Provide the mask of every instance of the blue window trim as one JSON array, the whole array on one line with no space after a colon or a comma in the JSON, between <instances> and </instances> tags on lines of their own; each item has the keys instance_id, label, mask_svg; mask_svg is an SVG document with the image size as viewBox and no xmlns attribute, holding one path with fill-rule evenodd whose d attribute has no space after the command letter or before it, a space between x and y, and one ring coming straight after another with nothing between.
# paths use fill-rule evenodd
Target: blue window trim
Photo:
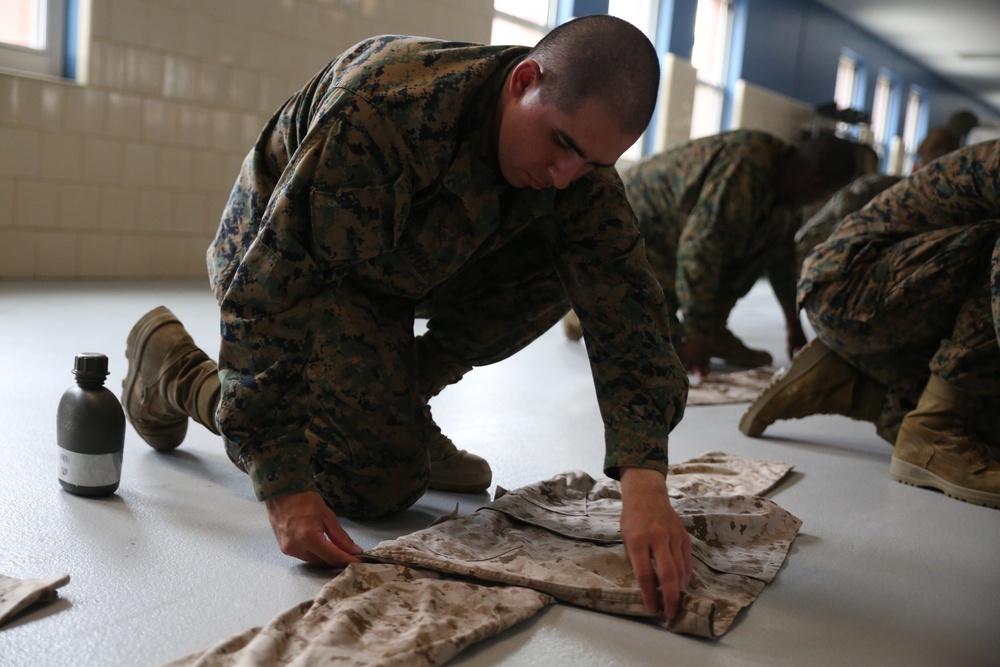
<instances>
[{"instance_id":1,"label":"blue window trim","mask_svg":"<svg viewBox=\"0 0 1000 667\"><path fill-rule=\"evenodd\" d=\"M72 80L78 80L79 42L79 24L80 0L65 0L65 15L63 36L64 42L62 69L62 76Z\"/></svg>"},{"instance_id":2,"label":"blue window trim","mask_svg":"<svg viewBox=\"0 0 1000 667\"><path fill-rule=\"evenodd\" d=\"M733 0L733 11L727 71L720 127L725 130L732 129L733 98L736 85L742 76L743 61L746 39L746 33L749 20L749 13L748 0Z\"/></svg>"}]
</instances>

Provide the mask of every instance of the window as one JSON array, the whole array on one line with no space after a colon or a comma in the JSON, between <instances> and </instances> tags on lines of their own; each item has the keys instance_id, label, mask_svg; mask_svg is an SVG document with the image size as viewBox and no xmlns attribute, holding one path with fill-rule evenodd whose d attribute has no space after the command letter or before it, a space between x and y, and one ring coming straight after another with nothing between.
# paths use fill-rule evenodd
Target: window
<instances>
[{"instance_id":1,"label":"window","mask_svg":"<svg viewBox=\"0 0 1000 667\"><path fill-rule=\"evenodd\" d=\"M657 3L652 2L652 0L609 0L607 14L623 19L637 27L651 39L656 23L655 15ZM646 131L622 156L621 161L634 162L639 160L643 157Z\"/></svg>"},{"instance_id":2,"label":"window","mask_svg":"<svg viewBox=\"0 0 1000 667\"><path fill-rule=\"evenodd\" d=\"M730 0L698 0L695 22L695 33L692 54L692 64L696 71L696 79L691 126L691 137L695 138L715 134L721 130L727 91L728 65L732 38L733 8Z\"/></svg>"},{"instance_id":3,"label":"window","mask_svg":"<svg viewBox=\"0 0 1000 667\"><path fill-rule=\"evenodd\" d=\"M896 78L889 73L880 73L875 80L875 95L872 101L872 137L875 149L879 154L887 157L883 162L888 173L899 174L905 159L903 142L898 136L898 124L896 119L899 115L899 104L897 91Z\"/></svg>"},{"instance_id":4,"label":"window","mask_svg":"<svg viewBox=\"0 0 1000 667\"><path fill-rule=\"evenodd\" d=\"M881 145L885 143L889 135L889 127L892 90L892 81L887 76L880 74L876 81L872 112L872 127L875 141Z\"/></svg>"},{"instance_id":5,"label":"window","mask_svg":"<svg viewBox=\"0 0 1000 667\"><path fill-rule=\"evenodd\" d=\"M491 39L491 44L512 44L534 46L555 24L555 11L557 3L544 1L526 2L522 0L495 0Z\"/></svg>"},{"instance_id":6,"label":"window","mask_svg":"<svg viewBox=\"0 0 1000 667\"><path fill-rule=\"evenodd\" d=\"M65 74L67 0L1 0L0 5L0 67L4 68L61 77Z\"/></svg>"},{"instance_id":7,"label":"window","mask_svg":"<svg viewBox=\"0 0 1000 667\"><path fill-rule=\"evenodd\" d=\"M523 0L495 0L491 39L491 44L516 44L533 46L554 27L579 15L598 13L611 15L628 21L642 30L645 34L650 35L655 24L655 12L658 4L651 0L591 0L587 2L580 0L534 0L530 2ZM635 161L641 158L644 137L640 137L622 156L622 160Z\"/></svg>"},{"instance_id":8,"label":"window","mask_svg":"<svg viewBox=\"0 0 1000 667\"><path fill-rule=\"evenodd\" d=\"M859 80L859 65L855 59L847 55L841 55L839 61L835 89L834 100L839 109L852 109L858 96Z\"/></svg>"},{"instance_id":9,"label":"window","mask_svg":"<svg viewBox=\"0 0 1000 667\"><path fill-rule=\"evenodd\" d=\"M655 24L654 15L655 8L652 0L609 0L607 14L620 18L627 21L640 29L649 37L652 33L652 28Z\"/></svg>"},{"instance_id":10,"label":"window","mask_svg":"<svg viewBox=\"0 0 1000 667\"><path fill-rule=\"evenodd\" d=\"M916 151L919 144L918 139L925 129L927 113L927 101L925 96L918 88L911 88L908 94L903 133L903 161L900 173L905 174L911 173L914 165Z\"/></svg>"},{"instance_id":11,"label":"window","mask_svg":"<svg viewBox=\"0 0 1000 667\"><path fill-rule=\"evenodd\" d=\"M865 94L864 83L864 67L860 60L849 53L842 53L839 59L834 94L834 101L839 110L852 110L859 112L863 110ZM861 127L854 122L838 121L835 129L836 135L854 140L864 140L861 136Z\"/></svg>"}]
</instances>

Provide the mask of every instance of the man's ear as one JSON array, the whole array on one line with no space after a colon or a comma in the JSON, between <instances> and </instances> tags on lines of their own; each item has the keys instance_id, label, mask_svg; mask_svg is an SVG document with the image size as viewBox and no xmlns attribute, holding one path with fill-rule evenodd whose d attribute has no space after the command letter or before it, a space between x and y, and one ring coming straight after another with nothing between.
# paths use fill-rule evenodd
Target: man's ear
<instances>
[{"instance_id":1,"label":"man's ear","mask_svg":"<svg viewBox=\"0 0 1000 667\"><path fill-rule=\"evenodd\" d=\"M542 72L541 66L538 61L531 59L525 59L519 63L511 73L509 83L509 92L515 98L519 98L525 95L532 87L537 85L541 78Z\"/></svg>"}]
</instances>

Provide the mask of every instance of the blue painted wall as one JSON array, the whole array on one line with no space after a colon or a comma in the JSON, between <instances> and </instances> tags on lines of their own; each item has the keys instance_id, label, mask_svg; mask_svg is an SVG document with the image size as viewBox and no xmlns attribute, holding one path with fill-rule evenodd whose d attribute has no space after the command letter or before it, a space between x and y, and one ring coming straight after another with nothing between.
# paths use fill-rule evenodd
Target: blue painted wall
<instances>
[{"instance_id":1,"label":"blue painted wall","mask_svg":"<svg viewBox=\"0 0 1000 667\"><path fill-rule=\"evenodd\" d=\"M736 4L732 65L729 83L741 78L751 83L814 106L831 102L834 95L839 57L845 52L861 64L861 100L853 106L871 113L876 78L881 72L890 75L896 83L897 93L890 122L890 135L900 135L904 120L906 95L912 86L918 87L928 99L927 127L943 124L951 113L960 108L969 109L984 119L1000 116L1000 110L974 98L859 26L814 0L733 0ZM660 0L655 42L661 54L668 52L690 60L693 44L697 0ZM567 11L561 20L568 20L573 13L607 12L607 0L576 0L559 5Z\"/></svg>"},{"instance_id":2,"label":"blue painted wall","mask_svg":"<svg viewBox=\"0 0 1000 667\"><path fill-rule=\"evenodd\" d=\"M666 41L660 42L667 45L667 50L679 57L687 59L691 58L693 47L697 0L661 0L661 17L660 34L666 36ZM669 18L669 22L665 24L663 18Z\"/></svg>"},{"instance_id":3,"label":"blue painted wall","mask_svg":"<svg viewBox=\"0 0 1000 667\"><path fill-rule=\"evenodd\" d=\"M749 82L813 105L832 101L835 86L838 60L844 48L864 66L864 92L863 110L870 112L876 75L883 69L893 75L904 94L913 84L919 87L929 96L929 125L942 124L950 113L959 108L967 108L983 117L1000 115L997 110L968 95L918 63L814 0L737 0L747 3L743 54L736 54L737 76ZM904 105L899 104L895 123L901 128Z\"/></svg>"}]
</instances>

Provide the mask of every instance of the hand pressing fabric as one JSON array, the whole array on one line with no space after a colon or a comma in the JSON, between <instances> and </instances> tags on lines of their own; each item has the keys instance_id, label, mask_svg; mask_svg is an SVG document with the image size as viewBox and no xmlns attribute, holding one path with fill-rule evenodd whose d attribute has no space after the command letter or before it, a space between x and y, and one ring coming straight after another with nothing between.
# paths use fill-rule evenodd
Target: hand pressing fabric
<instances>
[{"instance_id":1,"label":"hand pressing fabric","mask_svg":"<svg viewBox=\"0 0 1000 667\"><path fill-rule=\"evenodd\" d=\"M644 607L651 614L662 610L668 618L675 618L681 593L687 586L692 572L691 543L686 528L670 503L664 475L654 470L635 468L624 468L621 474L622 509L621 518L621 530L623 542L641 591Z\"/></svg>"},{"instance_id":2,"label":"hand pressing fabric","mask_svg":"<svg viewBox=\"0 0 1000 667\"><path fill-rule=\"evenodd\" d=\"M357 555L363 551L341 527L333 510L329 508L319 493L314 491L287 494L268 499L266 504L269 520L282 552L312 564L343 567L358 560Z\"/></svg>"}]
</instances>

